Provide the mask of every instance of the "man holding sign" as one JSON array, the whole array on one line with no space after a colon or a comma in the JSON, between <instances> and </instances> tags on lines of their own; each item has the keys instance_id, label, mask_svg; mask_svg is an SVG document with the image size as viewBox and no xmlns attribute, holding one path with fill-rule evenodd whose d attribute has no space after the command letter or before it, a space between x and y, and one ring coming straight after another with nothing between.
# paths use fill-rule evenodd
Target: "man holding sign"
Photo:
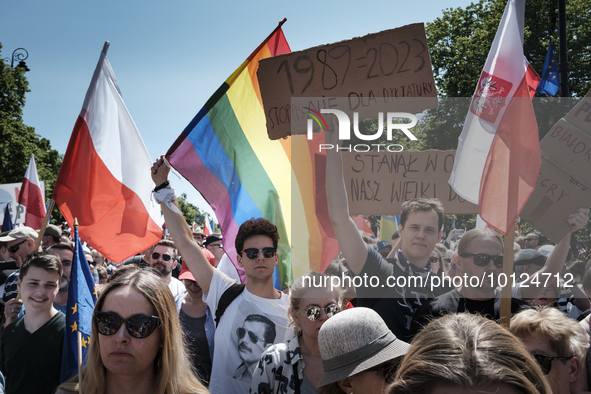
<instances>
[{"instance_id":1,"label":"man holding sign","mask_svg":"<svg viewBox=\"0 0 591 394\"><path fill-rule=\"evenodd\" d=\"M346 189L343 176L341 155L336 149L327 151L326 180L328 211L340 248L351 271L355 274L354 283L364 282L362 286L357 285L358 305L370 307L379 314L397 338L408 341L410 324L415 311L424 301L451 290L451 287L442 287L440 279L433 280L433 276L428 258L441 237L441 230L443 223L443 208L438 199L415 199L403 203L399 231L401 239L401 249L397 251L394 258L386 260L376 251L364 242L353 220L349 215L349 210ZM338 133L326 131L326 142L335 146L339 144ZM377 279L367 283L367 278Z\"/></svg>"}]
</instances>

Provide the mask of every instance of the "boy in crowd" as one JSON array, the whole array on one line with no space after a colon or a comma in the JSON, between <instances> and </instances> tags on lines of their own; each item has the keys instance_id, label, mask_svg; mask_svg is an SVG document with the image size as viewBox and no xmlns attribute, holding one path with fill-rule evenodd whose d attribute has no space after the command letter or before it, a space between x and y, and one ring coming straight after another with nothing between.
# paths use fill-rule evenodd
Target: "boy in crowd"
<instances>
[{"instance_id":1,"label":"boy in crowd","mask_svg":"<svg viewBox=\"0 0 591 394\"><path fill-rule=\"evenodd\" d=\"M22 264L18 281L18 288L21 294L27 313L21 318L7 326L0 337L0 370L6 378L6 393L30 393L49 394L54 392L60 382L60 376L63 340L65 325L65 315L54 308L53 303L58 292L62 273L62 266L58 256L47 253L33 253Z\"/></svg>"}]
</instances>

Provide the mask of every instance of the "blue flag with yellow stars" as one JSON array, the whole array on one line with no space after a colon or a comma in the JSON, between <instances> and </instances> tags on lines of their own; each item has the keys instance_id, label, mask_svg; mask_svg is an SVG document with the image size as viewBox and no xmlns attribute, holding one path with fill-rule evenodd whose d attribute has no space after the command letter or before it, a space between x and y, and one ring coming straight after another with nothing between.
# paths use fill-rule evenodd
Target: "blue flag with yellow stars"
<instances>
[{"instance_id":1,"label":"blue flag with yellow stars","mask_svg":"<svg viewBox=\"0 0 591 394\"><path fill-rule=\"evenodd\" d=\"M550 37L550 42L541 77L537 90L539 93L546 94L553 96L558 92L559 88L559 82L558 75L557 64L555 60L555 56L552 43L552 39Z\"/></svg>"},{"instance_id":2,"label":"blue flag with yellow stars","mask_svg":"<svg viewBox=\"0 0 591 394\"><path fill-rule=\"evenodd\" d=\"M61 383L78 374L78 357L77 332L81 331L81 340L83 363L86 364L86 357L90 342L90 337L92 325L92 317L97 297L95 285L78 233L78 229L76 226L74 239L75 245L71 273L68 291L68 297L66 315L66 325L62 358L61 379Z\"/></svg>"}]
</instances>

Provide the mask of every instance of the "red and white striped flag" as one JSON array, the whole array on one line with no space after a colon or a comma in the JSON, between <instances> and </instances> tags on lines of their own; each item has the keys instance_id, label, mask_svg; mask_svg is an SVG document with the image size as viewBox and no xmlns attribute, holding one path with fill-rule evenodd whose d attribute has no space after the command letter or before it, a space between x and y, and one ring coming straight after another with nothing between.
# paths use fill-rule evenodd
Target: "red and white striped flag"
<instances>
[{"instance_id":1,"label":"red and white striped flag","mask_svg":"<svg viewBox=\"0 0 591 394\"><path fill-rule=\"evenodd\" d=\"M69 225L73 226L74 217L78 219L80 237L110 260L118 263L155 244L161 237L159 207L150 200L153 184L150 173L151 159L138 131L123 101L117 81L106 55L110 43L106 42L85 98L83 107L74 128L53 193L53 197Z\"/></svg>"},{"instance_id":2,"label":"red and white striped flag","mask_svg":"<svg viewBox=\"0 0 591 394\"><path fill-rule=\"evenodd\" d=\"M18 199L18 203L26 207L25 225L34 229L40 229L46 213L44 194L41 189L41 185L39 180L34 157L32 153L31 156L30 161L24 177Z\"/></svg>"},{"instance_id":3,"label":"red and white striped flag","mask_svg":"<svg viewBox=\"0 0 591 394\"><path fill-rule=\"evenodd\" d=\"M541 163L540 156L538 130L528 87L527 63L523 51L523 29L525 0L509 0L480 78L460 137L454 165L449 183L460 196L479 205L479 214L488 225L506 235L509 231L535 187Z\"/></svg>"}]
</instances>

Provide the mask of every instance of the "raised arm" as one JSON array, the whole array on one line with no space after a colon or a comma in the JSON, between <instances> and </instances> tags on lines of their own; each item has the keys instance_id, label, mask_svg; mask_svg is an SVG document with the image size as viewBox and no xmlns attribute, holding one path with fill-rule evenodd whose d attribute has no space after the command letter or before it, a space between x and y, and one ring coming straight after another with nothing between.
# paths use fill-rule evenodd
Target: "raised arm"
<instances>
[{"instance_id":1,"label":"raised arm","mask_svg":"<svg viewBox=\"0 0 591 394\"><path fill-rule=\"evenodd\" d=\"M191 230L183 216L174 212L162 201L161 206L167 227L176 246L194 277L197 282L205 294L208 294L214 268L207 260L201 249L194 239ZM151 169L153 182L158 186L167 181L170 170L161 156L153 165Z\"/></svg>"},{"instance_id":2,"label":"raised arm","mask_svg":"<svg viewBox=\"0 0 591 394\"><path fill-rule=\"evenodd\" d=\"M561 271L566 261L572 234L586 225L589 220L589 209L585 208L579 208L577 212L569 216L568 222L571 226L570 231L562 238L549 255L545 265L536 273L539 281L544 282L549 273L552 277ZM523 298L538 298L545 290L543 286L538 286L530 283L537 276L534 275L522 283L522 294Z\"/></svg>"},{"instance_id":3,"label":"raised arm","mask_svg":"<svg viewBox=\"0 0 591 394\"><path fill-rule=\"evenodd\" d=\"M360 234L354 221L349 215L349 210L346 189L342 169L343 168L341 154L335 150L338 145L338 133L335 131L326 131L326 140L327 144L331 144L336 148L327 150L326 179L327 199L329 216L333 226L340 248L347 263L351 270L355 274L359 274L364 266L367 256L367 247Z\"/></svg>"}]
</instances>

